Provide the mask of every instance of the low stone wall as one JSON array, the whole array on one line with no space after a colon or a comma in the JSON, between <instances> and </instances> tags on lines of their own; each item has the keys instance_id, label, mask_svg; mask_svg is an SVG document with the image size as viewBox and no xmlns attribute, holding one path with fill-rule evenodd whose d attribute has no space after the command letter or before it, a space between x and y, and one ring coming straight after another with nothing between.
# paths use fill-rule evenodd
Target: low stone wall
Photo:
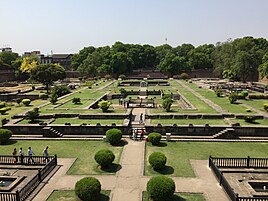
<instances>
[{"instance_id":1,"label":"low stone wall","mask_svg":"<svg viewBox=\"0 0 268 201\"><path fill-rule=\"evenodd\" d=\"M124 134L128 134L129 130L129 126L117 125L80 125L76 124L70 125L51 125L47 126L35 125L27 125L29 124L22 125L24 124L14 125L7 124L2 127L10 130L14 133L12 134L21 135L43 135L44 133L43 128L48 127L54 128L55 130L59 131L65 135L104 135L107 130L112 128L116 128L120 129L123 133Z\"/></svg>"}]
</instances>

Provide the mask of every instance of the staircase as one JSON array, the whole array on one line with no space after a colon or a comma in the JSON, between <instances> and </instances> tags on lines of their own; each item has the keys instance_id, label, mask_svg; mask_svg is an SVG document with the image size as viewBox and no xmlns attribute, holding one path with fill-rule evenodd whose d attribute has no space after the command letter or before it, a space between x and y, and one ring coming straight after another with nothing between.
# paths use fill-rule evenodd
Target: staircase
<instances>
[{"instance_id":1,"label":"staircase","mask_svg":"<svg viewBox=\"0 0 268 201\"><path fill-rule=\"evenodd\" d=\"M44 131L43 134L44 137L63 137L63 133L62 133L59 131L58 131L55 129L51 127L44 127L43 130Z\"/></svg>"},{"instance_id":2,"label":"staircase","mask_svg":"<svg viewBox=\"0 0 268 201\"><path fill-rule=\"evenodd\" d=\"M232 128L227 128L217 133L212 136L214 139L223 139L230 138L234 138L235 130Z\"/></svg>"}]
</instances>

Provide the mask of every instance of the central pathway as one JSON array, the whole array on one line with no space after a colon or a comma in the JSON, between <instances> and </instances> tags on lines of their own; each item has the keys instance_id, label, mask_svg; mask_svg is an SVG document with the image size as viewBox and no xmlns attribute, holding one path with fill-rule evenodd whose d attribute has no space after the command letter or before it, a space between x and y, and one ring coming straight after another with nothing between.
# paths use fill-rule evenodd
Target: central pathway
<instances>
[{"instance_id":1,"label":"central pathway","mask_svg":"<svg viewBox=\"0 0 268 201\"><path fill-rule=\"evenodd\" d=\"M115 175L92 175L101 181L102 189L107 190L111 190L110 201L142 201L142 191L146 191L146 185L150 177L146 176L143 176L144 165L144 161L145 142L138 141L134 142L130 140L127 140L128 144L124 146L120 163L122 167ZM219 185L214 175L208 166L208 160L192 160L191 164L197 177L183 178L185 177L172 177L176 184L176 192L202 193L207 201L227 201L229 200L223 190ZM33 200L36 201L45 201L54 190L74 190L75 182L89 175L66 175L66 173L75 161L75 159L68 159L59 159L60 168L50 180L44 181L46 184Z\"/></svg>"}]
</instances>

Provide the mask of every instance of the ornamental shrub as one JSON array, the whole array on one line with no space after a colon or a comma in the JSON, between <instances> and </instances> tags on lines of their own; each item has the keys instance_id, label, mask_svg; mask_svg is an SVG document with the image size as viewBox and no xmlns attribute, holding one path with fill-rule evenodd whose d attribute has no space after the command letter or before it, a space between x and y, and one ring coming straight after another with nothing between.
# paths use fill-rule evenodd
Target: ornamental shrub
<instances>
[{"instance_id":1,"label":"ornamental shrub","mask_svg":"<svg viewBox=\"0 0 268 201\"><path fill-rule=\"evenodd\" d=\"M166 98L168 99L164 99L162 103L162 107L167 111L165 112L170 112L171 110L171 108L173 101L171 98Z\"/></svg>"},{"instance_id":2,"label":"ornamental shrub","mask_svg":"<svg viewBox=\"0 0 268 201\"><path fill-rule=\"evenodd\" d=\"M0 109L6 107L6 102L0 102Z\"/></svg>"},{"instance_id":3,"label":"ornamental shrub","mask_svg":"<svg viewBox=\"0 0 268 201\"><path fill-rule=\"evenodd\" d=\"M151 166L152 166L154 170L160 170L164 168L167 161L167 159L165 155L163 153L159 152L156 152L152 153L149 157L149 162Z\"/></svg>"},{"instance_id":4,"label":"ornamental shrub","mask_svg":"<svg viewBox=\"0 0 268 201\"><path fill-rule=\"evenodd\" d=\"M16 98L16 101L19 106L20 104L21 103L23 99L21 98Z\"/></svg>"},{"instance_id":5,"label":"ornamental shrub","mask_svg":"<svg viewBox=\"0 0 268 201\"><path fill-rule=\"evenodd\" d=\"M101 102L100 100L98 104L99 108L101 108L103 112L107 112L109 108L112 103L109 101L105 100L101 100Z\"/></svg>"},{"instance_id":6,"label":"ornamental shrub","mask_svg":"<svg viewBox=\"0 0 268 201\"><path fill-rule=\"evenodd\" d=\"M120 88L119 90L121 94L125 97L127 96L127 92L124 88Z\"/></svg>"},{"instance_id":7,"label":"ornamental shrub","mask_svg":"<svg viewBox=\"0 0 268 201\"><path fill-rule=\"evenodd\" d=\"M125 80L126 78L127 77L123 74L121 74L121 76L120 74L118 78L122 79L120 80Z\"/></svg>"},{"instance_id":8,"label":"ornamental shrub","mask_svg":"<svg viewBox=\"0 0 268 201\"><path fill-rule=\"evenodd\" d=\"M11 109L8 107L4 107L0 109L0 114L3 115L9 110Z\"/></svg>"},{"instance_id":9,"label":"ornamental shrub","mask_svg":"<svg viewBox=\"0 0 268 201\"><path fill-rule=\"evenodd\" d=\"M94 158L97 163L102 167L100 168L106 168L112 165L113 160L114 162L115 156L112 151L111 151L107 149L103 149L101 150L96 153Z\"/></svg>"},{"instance_id":10,"label":"ornamental shrub","mask_svg":"<svg viewBox=\"0 0 268 201\"><path fill-rule=\"evenodd\" d=\"M186 73L181 73L179 77L184 80L188 79L189 77L190 76Z\"/></svg>"},{"instance_id":11,"label":"ornamental shrub","mask_svg":"<svg viewBox=\"0 0 268 201\"><path fill-rule=\"evenodd\" d=\"M57 95L57 97L60 97L67 94L71 92L69 88L66 86L57 86L53 87L53 88L51 93Z\"/></svg>"},{"instance_id":12,"label":"ornamental shrub","mask_svg":"<svg viewBox=\"0 0 268 201\"><path fill-rule=\"evenodd\" d=\"M233 104L236 102L237 98L237 94L234 92L232 92L230 93L228 98L230 103Z\"/></svg>"},{"instance_id":13,"label":"ornamental shrub","mask_svg":"<svg viewBox=\"0 0 268 201\"><path fill-rule=\"evenodd\" d=\"M79 98L74 97L72 100L73 103L76 104L81 103L81 99Z\"/></svg>"},{"instance_id":14,"label":"ornamental shrub","mask_svg":"<svg viewBox=\"0 0 268 201\"><path fill-rule=\"evenodd\" d=\"M120 143L122 136L122 132L121 130L116 128L113 128L106 131L106 137L108 141L111 145L116 145Z\"/></svg>"},{"instance_id":15,"label":"ornamental shrub","mask_svg":"<svg viewBox=\"0 0 268 201\"><path fill-rule=\"evenodd\" d=\"M113 77L110 75L105 75L105 79L108 80L109 80Z\"/></svg>"},{"instance_id":16,"label":"ornamental shrub","mask_svg":"<svg viewBox=\"0 0 268 201\"><path fill-rule=\"evenodd\" d=\"M8 140L9 140L13 133L11 133L13 132L7 129L0 129L0 143L2 144L6 144Z\"/></svg>"},{"instance_id":17,"label":"ornamental shrub","mask_svg":"<svg viewBox=\"0 0 268 201\"><path fill-rule=\"evenodd\" d=\"M149 142L153 143L151 144L154 145L158 145L160 143L161 137L162 137L160 133L153 132L149 134L148 137Z\"/></svg>"},{"instance_id":18,"label":"ornamental shrub","mask_svg":"<svg viewBox=\"0 0 268 201\"><path fill-rule=\"evenodd\" d=\"M31 102L31 100L29 99L23 99L22 102L25 106L29 106Z\"/></svg>"},{"instance_id":19,"label":"ornamental shrub","mask_svg":"<svg viewBox=\"0 0 268 201\"><path fill-rule=\"evenodd\" d=\"M155 176L150 179L147 184L147 192L151 200L152 199L154 201L164 201L170 199L173 195L175 191L175 183L171 178L163 176Z\"/></svg>"},{"instance_id":20,"label":"ornamental shrub","mask_svg":"<svg viewBox=\"0 0 268 201\"><path fill-rule=\"evenodd\" d=\"M254 116L245 116L244 118L245 122L252 123L254 123L256 119L256 117Z\"/></svg>"},{"instance_id":21,"label":"ornamental shrub","mask_svg":"<svg viewBox=\"0 0 268 201\"><path fill-rule=\"evenodd\" d=\"M47 94L43 93L39 93L39 98L41 99L45 99L49 96Z\"/></svg>"},{"instance_id":22,"label":"ornamental shrub","mask_svg":"<svg viewBox=\"0 0 268 201\"><path fill-rule=\"evenodd\" d=\"M248 97L250 99L268 99L268 95L266 94L249 94Z\"/></svg>"},{"instance_id":23,"label":"ornamental shrub","mask_svg":"<svg viewBox=\"0 0 268 201\"><path fill-rule=\"evenodd\" d=\"M244 100L249 94L247 90L245 90L241 92L241 95Z\"/></svg>"},{"instance_id":24,"label":"ornamental shrub","mask_svg":"<svg viewBox=\"0 0 268 201\"><path fill-rule=\"evenodd\" d=\"M26 119L30 120L30 122L34 122L39 116L39 108L34 108L33 110L29 111L25 114Z\"/></svg>"},{"instance_id":25,"label":"ornamental shrub","mask_svg":"<svg viewBox=\"0 0 268 201\"><path fill-rule=\"evenodd\" d=\"M83 201L97 201L100 199L101 185L98 179L97 179L93 177L86 177L76 182L75 187L75 194Z\"/></svg>"},{"instance_id":26,"label":"ornamental shrub","mask_svg":"<svg viewBox=\"0 0 268 201\"><path fill-rule=\"evenodd\" d=\"M263 105L264 109L264 110L268 110L268 103L266 103Z\"/></svg>"}]
</instances>

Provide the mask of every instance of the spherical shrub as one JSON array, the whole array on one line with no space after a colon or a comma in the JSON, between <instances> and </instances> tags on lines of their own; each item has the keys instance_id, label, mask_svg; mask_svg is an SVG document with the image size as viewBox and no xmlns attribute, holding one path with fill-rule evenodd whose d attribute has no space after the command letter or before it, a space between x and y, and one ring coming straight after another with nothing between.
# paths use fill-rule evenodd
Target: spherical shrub
<instances>
[{"instance_id":1,"label":"spherical shrub","mask_svg":"<svg viewBox=\"0 0 268 201\"><path fill-rule=\"evenodd\" d=\"M39 97L40 99L44 99L48 98L48 95L44 93L39 93Z\"/></svg>"},{"instance_id":2,"label":"spherical shrub","mask_svg":"<svg viewBox=\"0 0 268 201\"><path fill-rule=\"evenodd\" d=\"M122 131L120 129L112 128L114 129L110 129L106 131L106 137L110 144L112 145L116 145L120 143L122 136Z\"/></svg>"},{"instance_id":3,"label":"spherical shrub","mask_svg":"<svg viewBox=\"0 0 268 201\"><path fill-rule=\"evenodd\" d=\"M22 102L25 106L29 106L31 102L31 100L29 99L23 99Z\"/></svg>"},{"instance_id":4,"label":"spherical shrub","mask_svg":"<svg viewBox=\"0 0 268 201\"><path fill-rule=\"evenodd\" d=\"M77 182L76 181L75 188L75 194L83 201L96 201L100 199L101 184L100 183L97 178L91 177L87 177L82 179Z\"/></svg>"},{"instance_id":5,"label":"spherical shrub","mask_svg":"<svg viewBox=\"0 0 268 201\"><path fill-rule=\"evenodd\" d=\"M264 110L268 110L268 103L266 103L263 105L264 109Z\"/></svg>"},{"instance_id":6,"label":"spherical shrub","mask_svg":"<svg viewBox=\"0 0 268 201\"><path fill-rule=\"evenodd\" d=\"M167 160L166 156L163 153L159 152L156 152L152 153L149 157L149 162L151 166L152 166L154 170L160 170L164 168Z\"/></svg>"},{"instance_id":7,"label":"spherical shrub","mask_svg":"<svg viewBox=\"0 0 268 201\"><path fill-rule=\"evenodd\" d=\"M147 186L147 192L150 198L154 201L162 201L167 200L172 197L175 191L175 182L170 178L163 176L155 176L157 177L153 177L148 181Z\"/></svg>"},{"instance_id":8,"label":"spherical shrub","mask_svg":"<svg viewBox=\"0 0 268 201\"><path fill-rule=\"evenodd\" d=\"M6 103L4 102L0 102L0 109L6 107Z\"/></svg>"},{"instance_id":9,"label":"spherical shrub","mask_svg":"<svg viewBox=\"0 0 268 201\"><path fill-rule=\"evenodd\" d=\"M0 109L0 114L4 115L9 109L10 111L10 108L8 107L4 107Z\"/></svg>"},{"instance_id":10,"label":"spherical shrub","mask_svg":"<svg viewBox=\"0 0 268 201\"><path fill-rule=\"evenodd\" d=\"M148 137L149 142L153 143L151 144L153 145L155 145L159 144L160 141L162 136L161 135L160 133L153 132L149 134Z\"/></svg>"},{"instance_id":11,"label":"spherical shrub","mask_svg":"<svg viewBox=\"0 0 268 201\"><path fill-rule=\"evenodd\" d=\"M101 150L96 153L94 158L97 163L103 168L106 168L110 166L114 160L115 158L115 156L112 151L111 151L107 149L102 149L104 150Z\"/></svg>"},{"instance_id":12,"label":"spherical shrub","mask_svg":"<svg viewBox=\"0 0 268 201\"><path fill-rule=\"evenodd\" d=\"M7 129L0 129L0 143L3 144L7 144L5 143L9 140L13 133L11 133L13 132Z\"/></svg>"},{"instance_id":13,"label":"spherical shrub","mask_svg":"<svg viewBox=\"0 0 268 201\"><path fill-rule=\"evenodd\" d=\"M252 123L254 123L256 119L256 117L254 116L245 116L244 118L245 122Z\"/></svg>"}]
</instances>

